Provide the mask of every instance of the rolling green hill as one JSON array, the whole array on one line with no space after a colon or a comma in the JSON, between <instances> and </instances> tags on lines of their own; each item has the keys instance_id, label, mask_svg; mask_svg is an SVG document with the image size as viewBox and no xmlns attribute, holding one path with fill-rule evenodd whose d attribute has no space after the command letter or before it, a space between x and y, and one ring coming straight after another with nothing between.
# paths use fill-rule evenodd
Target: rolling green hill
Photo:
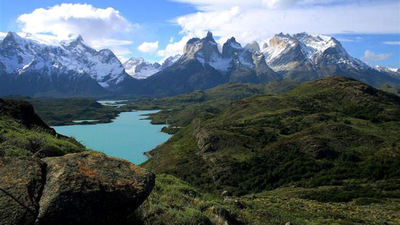
<instances>
[{"instance_id":1,"label":"rolling green hill","mask_svg":"<svg viewBox=\"0 0 400 225\"><path fill-rule=\"evenodd\" d=\"M388 180L400 178L400 98L396 96L376 89L355 80L341 77L332 77L307 83L285 94L279 95L258 95L232 103L214 117L194 120L190 125L182 129L167 142L150 152L154 156L144 166L157 173L167 173L172 174L198 187L216 193L226 190L237 195L259 192L289 185L308 187L315 187L323 185L341 185L348 180L355 180L362 183L384 179Z\"/></svg>"},{"instance_id":2,"label":"rolling green hill","mask_svg":"<svg viewBox=\"0 0 400 225\"><path fill-rule=\"evenodd\" d=\"M198 118L206 119L212 117L220 112L232 102L255 95L264 94L277 94L285 92L292 89L299 84L292 82L271 82L267 84L258 84L236 83L223 84L211 89L201 91L201 90L173 97L157 99L151 99L136 101L128 105L127 108L132 109L161 109L161 111L149 116L154 124L165 124L169 125L163 130L166 132L173 133L177 132L180 128L184 127L190 124L193 119Z\"/></svg>"}]
</instances>

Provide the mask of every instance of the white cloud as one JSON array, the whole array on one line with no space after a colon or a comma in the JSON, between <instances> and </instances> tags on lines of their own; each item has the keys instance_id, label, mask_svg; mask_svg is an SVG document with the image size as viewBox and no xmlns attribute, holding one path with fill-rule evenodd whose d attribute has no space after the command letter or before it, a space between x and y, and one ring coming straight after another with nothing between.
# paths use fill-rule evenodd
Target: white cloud
<instances>
[{"instance_id":1,"label":"white cloud","mask_svg":"<svg viewBox=\"0 0 400 225\"><path fill-rule=\"evenodd\" d=\"M400 41L387 41L383 42L383 44L390 45L400 45Z\"/></svg>"},{"instance_id":2,"label":"white cloud","mask_svg":"<svg viewBox=\"0 0 400 225\"><path fill-rule=\"evenodd\" d=\"M144 53L152 53L156 51L157 51L159 43L158 41L154 42L143 42L138 48L138 50Z\"/></svg>"},{"instance_id":3,"label":"white cloud","mask_svg":"<svg viewBox=\"0 0 400 225\"><path fill-rule=\"evenodd\" d=\"M169 56L173 56L179 54L181 54L185 45L187 42L192 36L193 35L186 35L179 41L172 43L168 44L165 49L161 50L158 51L157 54L165 58Z\"/></svg>"},{"instance_id":4,"label":"white cloud","mask_svg":"<svg viewBox=\"0 0 400 225\"><path fill-rule=\"evenodd\" d=\"M8 34L4 32L0 32L0 40L4 39L4 37Z\"/></svg>"},{"instance_id":5,"label":"white cloud","mask_svg":"<svg viewBox=\"0 0 400 225\"><path fill-rule=\"evenodd\" d=\"M207 30L212 31L217 38L219 43L234 35L238 41L244 44L254 41L264 42L277 33L293 33L304 32L322 34L365 33L400 33L400 18L398 15L399 3L395 1L371 1L341 0L254 0L250 1L236 0L174 0L191 4L198 8L199 12L182 16L175 19L175 23L181 27L181 33L185 36L203 36ZM166 50L178 46L182 49L182 45L179 40L177 43L170 43L162 54L168 54Z\"/></svg>"},{"instance_id":6,"label":"white cloud","mask_svg":"<svg viewBox=\"0 0 400 225\"><path fill-rule=\"evenodd\" d=\"M119 46L130 45L134 42L127 40L109 39L104 39L100 40L93 40L91 43L92 47L97 48L101 48L105 46Z\"/></svg>"},{"instance_id":7,"label":"white cloud","mask_svg":"<svg viewBox=\"0 0 400 225\"><path fill-rule=\"evenodd\" d=\"M96 8L89 4L70 4L65 3L47 8L39 8L30 13L21 15L16 19L20 25L22 32L27 34L32 38L47 43L52 43L68 39L79 34L82 36L86 43L98 49L109 48L114 51L117 55L122 52L129 52L128 47L122 47L133 43L131 41L123 40L119 37L127 37L135 29L139 27L139 25L131 23L121 15L119 11L112 8Z\"/></svg>"},{"instance_id":8,"label":"white cloud","mask_svg":"<svg viewBox=\"0 0 400 225\"><path fill-rule=\"evenodd\" d=\"M343 42L354 42L354 40L353 39L345 38L337 38L338 41Z\"/></svg>"},{"instance_id":9,"label":"white cloud","mask_svg":"<svg viewBox=\"0 0 400 225\"><path fill-rule=\"evenodd\" d=\"M368 50L367 49L364 53L364 55L361 59L364 61L368 62L369 61L382 61L387 59L393 54L391 53L386 53L378 54L372 51Z\"/></svg>"}]
</instances>

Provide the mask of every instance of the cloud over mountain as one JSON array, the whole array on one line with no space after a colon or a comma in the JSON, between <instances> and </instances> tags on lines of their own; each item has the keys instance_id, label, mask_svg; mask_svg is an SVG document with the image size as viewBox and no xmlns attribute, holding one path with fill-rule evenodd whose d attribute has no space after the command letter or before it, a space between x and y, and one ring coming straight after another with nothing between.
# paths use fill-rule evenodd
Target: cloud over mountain
<instances>
[{"instance_id":1,"label":"cloud over mountain","mask_svg":"<svg viewBox=\"0 0 400 225\"><path fill-rule=\"evenodd\" d=\"M119 11L111 7L105 8L97 8L89 4L70 4L64 3L47 8L38 8L30 13L20 15L17 20L21 27L23 32L40 41L50 43L54 43L63 40L69 39L74 35L80 34L91 45L98 49L105 48L111 48L118 54L129 52L124 46L132 44L132 42L121 38L139 26L138 24L133 24L121 15Z\"/></svg>"},{"instance_id":2,"label":"cloud over mountain","mask_svg":"<svg viewBox=\"0 0 400 225\"><path fill-rule=\"evenodd\" d=\"M143 42L140 46L139 44L138 50L144 53L151 53L157 51L159 42L157 41L153 42Z\"/></svg>"},{"instance_id":3,"label":"cloud over mountain","mask_svg":"<svg viewBox=\"0 0 400 225\"><path fill-rule=\"evenodd\" d=\"M256 0L252 1L226 0L174 0L180 2L189 3L196 7L199 11L195 13L181 16L175 19L175 23L181 27L181 33L185 35L184 39L186 40L190 37L203 35L209 30L222 40L217 42L222 42L234 35L241 43L249 43L254 40L264 42L266 37L271 37L273 34L281 32L286 33L296 33L303 32L324 34L357 33L400 33L400 17L392 15L398 15L399 3L391 0L375 1L367 0L363 1L357 0L339 1L327 0L320 1L314 0ZM179 41L169 44L165 50L178 48L183 49L184 41Z\"/></svg>"},{"instance_id":4,"label":"cloud over mountain","mask_svg":"<svg viewBox=\"0 0 400 225\"><path fill-rule=\"evenodd\" d=\"M372 51L368 50L367 49L364 53L364 56L361 58L362 60L367 62L372 61L382 61L387 59L393 54L391 53L386 53L378 54Z\"/></svg>"}]
</instances>

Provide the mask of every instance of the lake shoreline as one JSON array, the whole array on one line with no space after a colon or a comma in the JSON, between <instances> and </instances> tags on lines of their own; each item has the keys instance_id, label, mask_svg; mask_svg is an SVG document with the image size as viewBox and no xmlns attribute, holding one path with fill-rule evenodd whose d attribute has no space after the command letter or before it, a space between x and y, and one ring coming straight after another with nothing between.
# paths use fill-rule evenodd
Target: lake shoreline
<instances>
[{"instance_id":1,"label":"lake shoreline","mask_svg":"<svg viewBox=\"0 0 400 225\"><path fill-rule=\"evenodd\" d=\"M125 159L134 163L135 164L140 164L146 162L151 156L150 151L168 140L172 136L161 131L163 127L162 125L153 125L147 120L142 120L149 114L158 112L154 110L150 111L141 111L121 112L117 118L110 123L104 124L77 124L65 126L52 126L59 133L63 135L73 137L84 145L93 150L105 153L107 155Z\"/></svg>"},{"instance_id":2,"label":"lake shoreline","mask_svg":"<svg viewBox=\"0 0 400 225\"><path fill-rule=\"evenodd\" d=\"M151 151L147 151L142 153L149 159L150 159L154 156L149 152Z\"/></svg>"}]
</instances>

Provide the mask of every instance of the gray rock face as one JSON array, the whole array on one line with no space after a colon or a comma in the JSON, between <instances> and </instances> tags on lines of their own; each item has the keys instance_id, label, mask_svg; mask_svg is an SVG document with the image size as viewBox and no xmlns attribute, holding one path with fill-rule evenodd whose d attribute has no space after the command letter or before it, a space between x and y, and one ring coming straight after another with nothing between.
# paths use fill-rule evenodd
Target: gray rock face
<instances>
[{"instance_id":1,"label":"gray rock face","mask_svg":"<svg viewBox=\"0 0 400 225\"><path fill-rule=\"evenodd\" d=\"M172 65L178 61L182 55L178 54L177 55L171 56L165 59L161 66L161 68L162 70L167 68L168 67L172 66Z\"/></svg>"},{"instance_id":2,"label":"gray rock face","mask_svg":"<svg viewBox=\"0 0 400 225\"><path fill-rule=\"evenodd\" d=\"M247 49L252 52L259 52L261 50L260 47L259 43L255 41L254 41L250 43L245 46L244 48Z\"/></svg>"},{"instance_id":3,"label":"gray rock face","mask_svg":"<svg viewBox=\"0 0 400 225\"><path fill-rule=\"evenodd\" d=\"M254 65L252 57L252 53L248 50L244 48L236 41L234 37L228 39L223 46L222 54L223 58L226 58L231 59L233 68L244 67L250 68L254 68Z\"/></svg>"},{"instance_id":4,"label":"gray rock face","mask_svg":"<svg viewBox=\"0 0 400 225\"><path fill-rule=\"evenodd\" d=\"M181 61L186 62L190 60L195 59L202 63L203 64L209 64L211 65L215 63L219 63L221 59L221 55L218 49L218 45L215 41L211 32L208 32L206 37L201 39L198 38L194 38L188 41L184 49L184 53L180 60Z\"/></svg>"},{"instance_id":5,"label":"gray rock face","mask_svg":"<svg viewBox=\"0 0 400 225\"><path fill-rule=\"evenodd\" d=\"M51 157L41 160L6 158L0 160L0 212L0 224L5 225L13 224L58 225L78 225L125 224L127 218L147 197L154 186L155 175L126 161L106 156L102 154L84 153L70 154L60 157Z\"/></svg>"},{"instance_id":6,"label":"gray rock face","mask_svg":"<svg viewBox=\"0 0 400 225\"><path fill-rule=\"evenodd\" d=\"M279 76L267 65L264 55L258 52L245 47L244 48L232 37L226 41L223 47L222 55L224 59L230 61L229 74L229 82L234 82L264 83L273 80L279 80ZM255 49L258 45L257 43L253 43Z\"/></svg>"}]
</instances>

